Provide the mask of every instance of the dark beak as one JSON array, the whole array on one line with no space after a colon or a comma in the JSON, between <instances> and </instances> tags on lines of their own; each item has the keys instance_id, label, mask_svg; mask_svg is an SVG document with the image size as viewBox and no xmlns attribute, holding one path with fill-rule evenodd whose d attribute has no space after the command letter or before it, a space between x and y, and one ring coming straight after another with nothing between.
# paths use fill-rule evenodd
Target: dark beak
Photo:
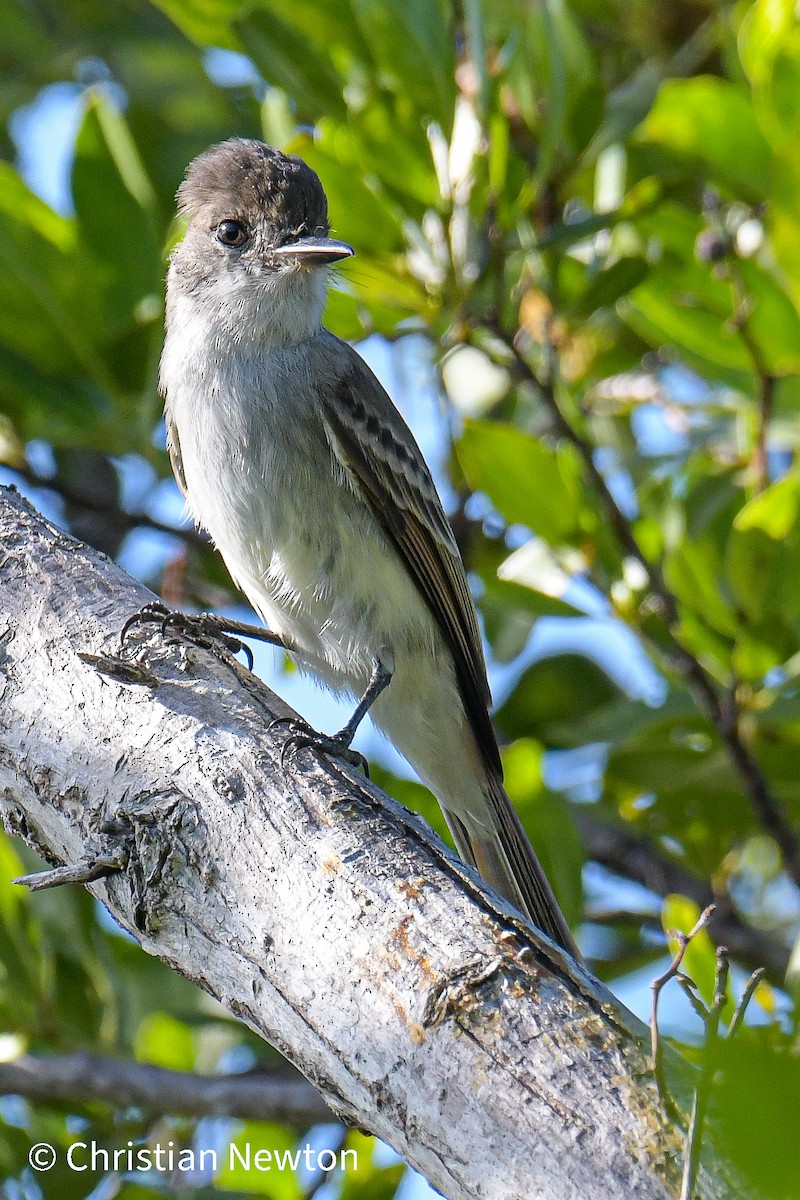
<instances>
[{"instance_id":1,"label":"dark beak","mask_svg":"<svg viewBox=\"0 0 800 1200\"><path fill-rule=\"evenodd\" d=\"M274 248L271 253L273 258L281 262L295 262L300 265L319 266L333 263L354 255L354 250L346 243L327 237L307 236Z\"/></svg>"}]
</instances>

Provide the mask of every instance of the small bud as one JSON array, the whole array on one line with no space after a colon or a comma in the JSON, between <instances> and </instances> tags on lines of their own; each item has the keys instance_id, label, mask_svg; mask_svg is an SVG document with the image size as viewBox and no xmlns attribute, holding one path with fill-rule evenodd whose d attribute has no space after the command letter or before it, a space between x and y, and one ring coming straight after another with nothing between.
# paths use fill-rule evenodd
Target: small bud
<instances>
[{"instance_id":1,"label":"small bud","mask_svg":"<svg viewBox=\"0 0 800 1200\"><path fill-rule=\"evenodd\" d=\"M698 260L703 263L715 263L724 259L728 253L730 248L729 242L714 230L706 229L698 235L695 246L695 253Z\"/></svg>"}]
</instances>

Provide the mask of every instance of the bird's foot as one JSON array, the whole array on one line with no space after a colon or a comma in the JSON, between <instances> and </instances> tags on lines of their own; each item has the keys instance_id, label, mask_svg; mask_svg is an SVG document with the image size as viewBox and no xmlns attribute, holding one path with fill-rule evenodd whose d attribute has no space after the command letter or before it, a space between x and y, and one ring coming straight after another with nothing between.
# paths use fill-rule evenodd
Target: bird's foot
<instances>
[{"instance_id":1,"label":"bird's foot","mask_svg":"<svg viewBox=\"0 0 800 1200\"><path fill-rule=\"evenodd\" d=\"M281 748L281 763L284 767L296 754L299 750L310 748L320 753L341 759L348 764L364 771L365 776L369 779L369 768L367 760L363 754L351 748L353 733L346 725L338 734L326 735L315 730L305 722L297 718L285 717L272 721L269 726L270 730L283 726L288 728L288 734Z\"/></svg>"},{"instance_id":2,"label":"bird's foot","mask_svg":"<svg viewBox=\"0 0 800 1200\"><path fill-rule=\"evenodd\" d=\"M171 631L201 647L219 655L222 650L232 654L244 651L248 668L253 669L253 657L250 648L237 637L231 635L228 631L230 623L211 613L192 615L170 609L158 600L146 605L125 622L120 635L120 644L123 651L130 631L138 625L158 624L164 637Z\"/></svg>"}]
</instances>

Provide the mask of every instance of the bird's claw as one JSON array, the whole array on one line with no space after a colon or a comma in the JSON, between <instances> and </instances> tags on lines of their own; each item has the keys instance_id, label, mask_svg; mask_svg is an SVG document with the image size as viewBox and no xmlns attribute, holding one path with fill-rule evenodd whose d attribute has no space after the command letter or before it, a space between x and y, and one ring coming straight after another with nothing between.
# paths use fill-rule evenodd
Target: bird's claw
<instances>
[{"instance_id":1,"label":"bird's claw","mask_svg":"<svg viewBox=\"0 0 800 1200\"><path fill-rule=\"evenodd\" d=\"M248 669L253 670L253 655L248 645L225 631L222 620L213 614L201 614L191 615L170 609L158 600L146 605L125 622L120 635L120 645L124 648L125 639L132 628L139 624L154 623L159 625L162 634L166 636L171 629L201 647L218 653L221 647L234 655L241 651L245 654Z\"/></svg>"},{"instance_id":2,"label":"bird's claw","mask_svg":"<svg viewBox=\"0 0 800 1200\"><path fill-rule=\"evenodd\" d=\"M154 601L145 605L125 621L120 634L120 648L124 649L126 639L131 630L138 625L150 623L158 623L162 625L172 611L159 601Z\"/></svg>"},{"instance_id":3,"label":"bird's claw","mask_svg":"<svg viewBox=\"0 0 800 1200\"><path fill-rule=\"evenodd\" d=\"M281 748L281 764L284 768L301 749L311 748L320 753L341 759L357 769L363 770L365 776L369 779L369 768L367 760L363 754L351 748L350 741L352 734L343 730L339 734L327 735L320 733L301 720L290 717L281 717L272 721L268 727L271 731L281 726L288 726L289 732Z\"/></svg>"}]
</instances>

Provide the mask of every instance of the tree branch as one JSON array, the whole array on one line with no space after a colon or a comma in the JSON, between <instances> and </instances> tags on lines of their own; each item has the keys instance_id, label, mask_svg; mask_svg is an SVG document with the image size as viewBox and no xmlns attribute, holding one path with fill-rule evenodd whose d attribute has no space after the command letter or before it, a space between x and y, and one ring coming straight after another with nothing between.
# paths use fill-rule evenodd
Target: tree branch
<instances>
[{"instance_id":1,"label":"tree branch","mask_svg":"<svg viewBox=\"0 0 800 1200\"><path fill-rule=\"evenodd\" d=\"M126 869L87 887L143 946L195 981L289 1058L316 1085L340 1120L367 1128L388 1142L450 1200L490 1195L496 1200L529 1200L533 1180L541 1200L627 1200L632 1194L674 1200L680 1185L682 1136L661 1111L647 1066L646 1033L606 990L529 926L455 858L423 823L348 769L308 754L288 776L267 721L287 708L234 660L142 633L157 687L102 674L78 655L109 653L127 616L152 597L110 562L43 521L15 492L0 491L0 579L5 613L0 628L0 804L8 827L54 862L77 863L125 847ZM748 1195L724 1160L711 1151L698 1183L701 1200ZM672 1087L688 1098L692 1069L672 1055Z\"/></svg>"},{"instance_id":2,"label":"tree branch","mask_svg":"<svg viewBox=\"0 0 800 1200\"><path fill-rule=\"evenodd\" d=\"M714 906L710 905L702 912L689 933L677 933L678 948L666 970L651 983L652 1000L650 1029L651 1033L651 1050L658 1091L663 1103L671 1104L666 1085L663 1061L663 1042L660 1036L659 1023L659 1002L661 993L668 982L678 976L688 947L699 932L707 926L713 914Z\"/></svg>"},{"instance_id":3,"label":"tree branch","mask_svg":"<svg viewBox=\"0 0 800 1200\"><path fill-rule=\"evenodd\" d=\"M751 359L757 382L756 436L753 457L753 470L757 492L763 491L769 483L768 440L774 405L776 378L769 370L757 339L753 334L750 323L753 301L749 294L738 263L730 257L720 267L726 273L731 286L734 309L730 323L738 333Z\"/></svg>"},{"instance_id":4,"label":"tree branch","mask_svg":"<svg viewBox=\"0 0 800 1200\"><path fill-rule=\"evenodd\" d=\"M51 477L39 475L29 464L18 464L6 468L32 487L53 492L67 504L79 510L85 510L107 519L113 526L126 533L136 528L146 528L178 539L186 544L206 550L210 544L209 537L191 525L175 526L164 523L142 511L130 512L116 505L96 500L87 490L81 491L71 486L67 480L57 474Z\"/></svg>"},{"instance_id":5,"label":"tree branch","mask_svg":"<svg viewBox=\"0 0 800 1200\"><path fill-rule=\"evenodd\" d=\"M134 1106L155 1114L176 1114L193 1117L221 1114L243 1119L280 1121L302 1131L314 1123L335 1119L314 1087L299 1075L286 1071L254 1071L212 1077L162 1068L145 1063L118 1060L83 1052L73 1054L42 1057L23 1055L11 1061L0 1063L0 1095L14 1094L45 1103L85 1104L98 1101L119 1108Z\"/></svg>"},{"instance_id":6,"label":"tree branch","mask_svg":"<svg viewBox=\"0 0 800 1200\"><path fill-rule=\"evenodd\" d=\"M759 373L759 380L757 429L754 462L757 490L762 491L769 485L769 428L773 414L776 382L776 377L769 373Z\"/></svg>"}]
</instances>

